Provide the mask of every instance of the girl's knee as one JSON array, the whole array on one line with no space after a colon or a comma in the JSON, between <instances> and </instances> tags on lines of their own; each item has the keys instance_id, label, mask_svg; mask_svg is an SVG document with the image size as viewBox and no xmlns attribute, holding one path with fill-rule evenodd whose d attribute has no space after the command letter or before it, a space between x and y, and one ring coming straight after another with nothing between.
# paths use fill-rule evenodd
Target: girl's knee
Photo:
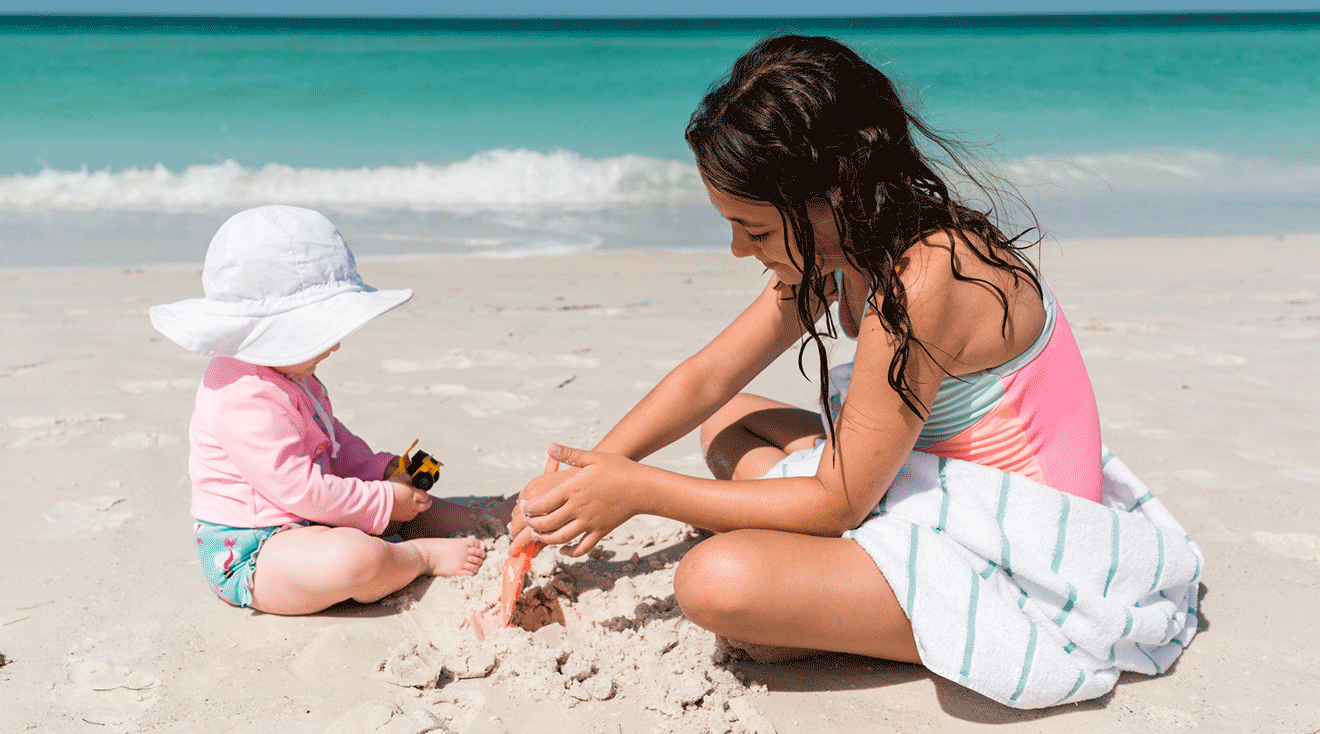
<instances>
[{"instance_id":1,"label":"girl's knee","mask_svg":"<svg viewBox=\"0 0 1320 734\"><path fill-rule=\"evenodd\" d=\"M728 622L743 617L757 606L760 597L758 565L749 553L750 549L736 537L739 531L709 538L687 553L676 570L674 583L676 599L685 616L695 623L708 629L716 629Z\"/></svg>"},{"instance_id":2,"label":"girl's knee","mask_svg":"<svg viewBox=\"0 0 1320 734\"><path fill-rule=\"evenodd\" d=\"M749 413L754 411L760 403L765 402L765 398L748 393L739 393L734 396L700 425L700 439L703 453L717 437L728 429L742 423Z\"/></svg>"}]
</instances>

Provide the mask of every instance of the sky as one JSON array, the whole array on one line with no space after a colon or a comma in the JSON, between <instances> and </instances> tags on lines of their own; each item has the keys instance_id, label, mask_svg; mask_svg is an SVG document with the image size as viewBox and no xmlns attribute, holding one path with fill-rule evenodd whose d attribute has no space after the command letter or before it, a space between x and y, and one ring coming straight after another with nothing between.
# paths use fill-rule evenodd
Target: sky
<instances>
[{"instance_id":1,"label":"sky","mask_svg":"<svg viewBox=\"0 0 1320 734\"><path fill-rule=\"evenodd\" d=\"M1067 12L1176 12L1241 10L1320 10L1320 0L1078 0L1066 5L1055 0L927 0L917 3L907 0L673 0L643 4L633 0L393 0L196 0L187 3L180 0L0 0L0 13L158 14L209 15L449 16L516 16L529 17L670 15L675 16L742 15L748 16L957 14Z\"/></svg>"}]
</instances>

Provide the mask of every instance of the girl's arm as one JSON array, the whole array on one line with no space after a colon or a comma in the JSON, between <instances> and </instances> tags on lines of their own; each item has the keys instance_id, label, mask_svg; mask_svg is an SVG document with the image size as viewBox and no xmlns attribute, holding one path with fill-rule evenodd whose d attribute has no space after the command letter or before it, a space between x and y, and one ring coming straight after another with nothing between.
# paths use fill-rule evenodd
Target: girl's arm
<instances>
[{"instance_id":1,"label":"girl's arm","mask_svg":"<svg viewBox=\"0 0 1320 734\"><path fill-rule=\"evenodd\" d=\"M688 434L712 415L804 334L789 288L773 277L755 301L706 346L673 370L634 407L596 446L596 451L616 454L638 461Z\"/></svg>"},{"instance_id":2,"label":"girl's arm","mask_svg":"<svg viewBox=\"0 0 1320 734\"><path fill-rule=\"evenodd\" d=\"M620 523L637 514L655 514L716 531L749 528L773 529L820 535L837 535L859 524L882 497L912 449L924 423L888 384L887 372L896 344L873 311L862 321L850 390L836 423L837 443L827 444L816 476L726 482L690 477L638 464L619 454L551 447L551 456L579 469L533 481L524 510L530 526L548 543L565 543L584 535L582 542L562 552L580 556ZM919 263L904 276L913 328L930 350L912 349L907 375L921 405L932 406L947 365L953 372L970 338L983 331L981 314L969 307L978 297L976 286L952 279L945 247L942 268L930 265L939 262L938 248L916 247L911 254ZM611 433L600 448L649 446L636 438L628 445L629 428ZM987 321L997 332L999 318Z\"/></svg>"},{"instance_id":3,"label":"girl's arm","mask_svg":"<svg viewBox=\"0 0 1320 734\"><path fill-rule=\"evenodd\" d=\"M674 369L654 388L597 444L596 451L618 456L632 464L689 433L726 403L799 338L804 333L789 288L773 277L760 294L736 319L701 350ZM531 481L519 496L524 503L536 500L573 473L569 471L545 474ZM516 544L527 543L525 517L516 511L509 526ZM630 510L612 525L601 519L599 538L632 515L646 510ZM626 500L610 500L615 509L626 507ZM586 488L598 486L604 492L614 491L602 484ZM564 491L585 486L582 481ZM592 543L581 547L582 553L590 549ZM634 489L642 490L645 485L637 484Z\"/></svg>"},{"instance_id":4,"label":"girl's arm","mask_svg":"<svg viewBox=\"0 0 1320 734\"><path fill-rule=\"evenodd\" d=\"M749 480L717 480L692 477L636 463L625 456L601 451L586 451L551 445L550 456L579 471L563 472L533 482L540 491L523 505L529 524L547 544L565 543L585 533L584 541L565 551L568 556L584 553L612 529L636 514L658 515L717 532L746 528L770 529L820 535L838 535L860 523L879 501L912 449L925 420L912 412L887 382L886 371L894 350L892 339L873 314L863 321L849 392L835 424L837 443L827 443L816 476ZM931 405L943 373L925 354L913 355L908 371L922 404Z\"/></svg>"}]
</instances>

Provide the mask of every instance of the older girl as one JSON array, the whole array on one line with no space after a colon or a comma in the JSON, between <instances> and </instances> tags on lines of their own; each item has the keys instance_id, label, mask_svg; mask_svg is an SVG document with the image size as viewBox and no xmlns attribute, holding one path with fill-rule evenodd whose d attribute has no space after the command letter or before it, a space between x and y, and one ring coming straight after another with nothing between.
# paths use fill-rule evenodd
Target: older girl
<instances>
[{"instance_id":1,"label":"older girl","mask_svg":"<svg viewBox=\"0 0 1320 734\"><path fill-rule=\"evenodd\" d=\"M772 273L762 293L729 327L663 379L591 452L552 445L550 455L577 469L535 479L528 485L513 529L550 543L578 542L562 552L577 557L633 514L656 514L716 532L686 555L675 574L676 597L686 617L720 636L736 651L769 662L823 649L919 663L991 695L1031 676L1019 671L992 685L932 665L932 639L956 635L970 667L976 622L937 620L929 636L914 632L916 590L906 569L916 568L921 533L948 537L948 513L908 532L883 529L885 504L914 451L991 468L1002 522L1010 485L1015 499L1047 492L1036 504L1072 506L1074 516L1102 523L1102 454L1096 403L1079 351L1059 305L1021 251L1025 245L954 193L917 143L919 136L948 152L951 147L911 114L885 76L844 45L827 38L780 36L757 43L702 100L685 133L712 203L731 226L733 255L755 258ZM820 354L822 415L741 391L753 377L804 336ZM636 462L697 427L714 480L677 475ZM858 341L854 363L827 370L822 338L840 331ZM1014 584L1007 537L982 578ZM1074 542L1067 552L1109 561L1109 545ZM1028 534L1051 542L1065 536L1053 518ZM971 498L967 512L955 503L952 517L996 517ZM1099 695L1081 684L1062 699ZM881 557L891 545L906 555L895 563ZM1030 696L1013 705L1045 705Z\"/></svg>"}]
</instances>

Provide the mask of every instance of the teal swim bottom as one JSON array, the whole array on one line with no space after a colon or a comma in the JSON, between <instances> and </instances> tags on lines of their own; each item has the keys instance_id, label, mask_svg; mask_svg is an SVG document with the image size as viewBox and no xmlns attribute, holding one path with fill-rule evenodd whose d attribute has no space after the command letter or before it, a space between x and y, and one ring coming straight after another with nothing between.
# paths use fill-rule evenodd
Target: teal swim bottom
<instances>
[{"instance_id":1,"label":"teal swim bottom","mask_svg":"<svg viewBox=\"0 0 1320 734\"><path fill-rule=\"evenodd\" d=\"M213 592L226 602L234 606L246 608L251 606L254 573L257 556L264 542L274 534L287 529L306 526L309 522L287 524L279 527L237 528L194 520L194 536L203 572Z\"/></svg>"}]
</instances>

